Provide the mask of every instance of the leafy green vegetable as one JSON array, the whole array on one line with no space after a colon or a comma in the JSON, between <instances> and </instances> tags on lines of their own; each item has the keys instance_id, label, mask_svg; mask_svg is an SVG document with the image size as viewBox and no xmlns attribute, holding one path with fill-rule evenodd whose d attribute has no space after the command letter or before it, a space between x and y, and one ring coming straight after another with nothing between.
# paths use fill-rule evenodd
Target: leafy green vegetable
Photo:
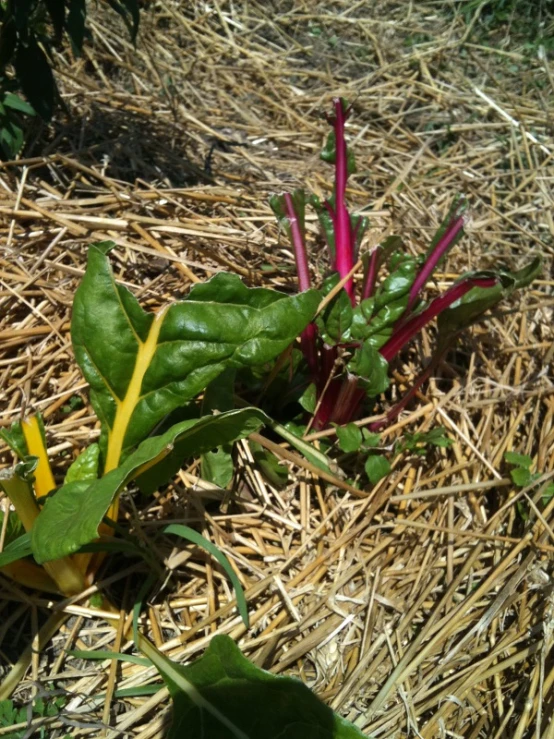
<instances>
[{"instance_id":1,"label":"leafy green vegetable","mask_svg":"<svg viewBox=\"0 0 554 739\"><path fill-rule=\"evenodd\" d=\"M187 300L174 303L156 315L144 312L132 294L124 287L115 283L107 256L114 244L107 242L90 247L86 275L75 295L72 325L72 338L76 359L91 387L91 402L102 423L100 446L104 471L109 472L172 411L193 398L227 368L262 365L281 353L303 329L315 313L319 300L317 291L310 291L291 297L264 288L248 289L236 275L220 273L207 282L193 287ZM110 344L106 343L105 336L110 335Z\"/></svg>"},{"instance_id":2,"label":"leafy green vegetable","mask_svg":"<svg viewBox=\"0 0 554 739\"><path fill-rule=\"evenodd\" d=\"M193 454L200 454L222 444L230 443L257 430L268 418L257 409L246 409L185 421L170 428L165 434L146 439L122 464L94 482L76 481L63 486L52 497L48 498L32 529L32 543L35 559L40 563L70 555L86 544L98 537L98 529L111 504L122 489L139 476L143 476L161 460L170 455L176 455L180 461Z\"/></svg>"},{"instance_id":3,"label":"leafy green vegetable","mask_svg":"<svg viewBox=\"0 0 554 739\"><path fill-rule=\"evenodd\" d=\"M206 737L221 739L302 739L368 739L353 725L338 716L299 681L293 678L273 675L258 668L245 658L229 636L214 636L204 655L193 664L182 666L173 662L142 637L139 641L140 648L156 667L165 681L173 700L173 720L167 739L202 739Z\"/></svg>"},{"instance_id":4,"label":"leafy green vegetable","mask_svg":"<svg viewBox=\"0 0 554 739\"><path fill-rule=\"evenodd\" d=\"M65 484L76 481L85 480L95 480L98 476L98 472L100 452L98 444L91 444L78 456L68 469L65 479Z\"/></svg>"}]
</instances>

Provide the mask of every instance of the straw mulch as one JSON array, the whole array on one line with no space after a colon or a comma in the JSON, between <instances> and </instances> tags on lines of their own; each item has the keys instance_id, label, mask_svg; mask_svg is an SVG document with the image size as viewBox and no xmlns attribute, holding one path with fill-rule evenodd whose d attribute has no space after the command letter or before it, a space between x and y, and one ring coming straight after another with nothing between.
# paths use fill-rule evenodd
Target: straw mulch
<instances>
[{"instance_id":1,"label":"straw mulch","mask_svg":"<svg viewBox=\"0 0 554 739\"><path fill-rule=\"evenodd\" d=\"M554 475L554 429L552 256L554 252L552 106L554 65L517 42L517 18L493 31L454 12L455 3L243 2L200 4L162 0L144 6L136 51L117 16L90 5L92 41L78 60L67 49L55 56L65 109L52 126L34 129L28 149L0 174L0 421L6 425L25 412L40 410L48 426L49 449L57 476L98 432L84 382L72 358L69 335L72 296L83 272L88 244L110 238L119 245L112 258L116 275L151 309L185 294L191 284L224 269L239 273L248 283L294 290L294 258L267 205L268 194L302 185L320 194L329 193L332 169L317 158L328 127L321 115L338 94L355 104L349 134L359 167L350 183L349 202L372 218L367 248L389 233L402 234L413 253L420 253L457 191L467 193L473 215L465 236L436 280L441 289L468 268L518 267L540 253L545 266L542 278L471 332L382 441L388 447L403 435L444 425L455 444L450 448L394 457L393 474L357 498L291 463L291 484L284 490L273 489L254 468L248 443L239 444L234 493L212 489L200 479L197 464L183 471L173 486L151 501L124 495L122 511L143 541L172 520L194 524L229 556L244 583L253 625L248 633L238 618L229 584L212 562L193 548L168 540L163 550L167 577L150 596L144 626L161 649L180 663L199 656L214 633L229 633L255 663L279 674L296 674L341 714L375 737L554 737L552 650L554 621L552 501L540 514L540 488L522 492L512 484L503 456L508 449L531 455L545 483ZM69 649L131 649L114 629L89 614L83 597L61 604L70 618L33 665L15 698L68 693L62 713L48 720L48 736L162 737L169 712L168 692L162 688L151 697L120 698L114 691L158 681L155 671L135 664L84 661L67 655ZM2 660L15 659L28 642L31 628L54 607L47 598L22 590L2 577L0 644ZM102 575L112 599L128 611L143 574L141 563L113 556ZM396 368L399 393L429 355L434 338L430 329ZM326 270L323 249L313 219L308 228L315 282ZM2 464L12 463L3 446Z\"/></svg>"}]
</instances>

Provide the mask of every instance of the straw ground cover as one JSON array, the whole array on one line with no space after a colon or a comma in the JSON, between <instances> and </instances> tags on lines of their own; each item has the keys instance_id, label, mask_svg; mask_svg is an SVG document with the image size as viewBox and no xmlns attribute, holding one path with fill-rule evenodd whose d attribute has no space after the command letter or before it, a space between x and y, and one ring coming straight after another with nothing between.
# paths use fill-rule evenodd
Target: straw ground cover
<instances>
[{"instance_id":1,"label":"straw ground cover","mask_svg":"<svg viewBox=\"0 0 554 739\"><path fill-rule=\"evenodd\" d=\"M135 495L122 498L122 514L144 542L171 521L196 526L229 557L244 585L250 608L250 631L239 620L226 579L210 559L168 538L158 555L167 569L148 599L143 625L160 649L180 663L200 655L214 633L230 634L252 661L276 674L296 674L340 713L374 736L552 737L552 551L551 501L543 510L541 486L552 478L554 447L552 381L552 157L552 65L512 17L496 26L475 12L463 15L448 3L315 4L215 3L211 7L159 2L144 10L136 51L111 16L91 14L92 43L78 60L66 52L56 55L57 75L70 118L62 112L52 127L32 130L27 151L1 171L0 381L2 425L38 408L47 422L50 458L59 479L79 449L99 434L69 344L70 307L90 243L113 239L115 273L150 310L185 294L191 285L225 268L254 285L294 290L294 257L267 204L270 193L304 186L323 196L330 192L329 168L317 158L328 127L320 115L338 94L355 104L347 132L359 166L349 183L349 201L372 220L365 246L399 232L419 254L457 192L466 192L473 215L465 236L436 279L441 291L466 269L521 265L537 254L545 260L542 279L465 336L398 422L383 432L384 453L392 460L392 474L357 497L319 478L282 447L291 480L284 490L267 483L254 465L250 441L240 442L234 484L226 491L205 483L195 462L147 506ZM2 578L1 662L15 660L52 609L67 617L33 663L15 698L25 703L36 693L60 706L51 717L35 712L34 725L46 722L47 735L162 737L170 711L165 688L143 697L136 688L159 680L153 668L109 660L94 663L69 655L69 650L128 650L123 625L144 574L141 563L117 555L107 560L100 579L122 611L119 630L90 615L85 596L50 603ZM443 426L454 443L448 448L392 453L397 440ZM398 394L410 382L434 343L429 329L396 366ZM541 482L530 489L516 487L503 456L508 450L530 455ZM325 261L314 221L307 222L314 282L322 280ZM311 433L312 442L333 432Z\"/></svg>"}]
</instances>

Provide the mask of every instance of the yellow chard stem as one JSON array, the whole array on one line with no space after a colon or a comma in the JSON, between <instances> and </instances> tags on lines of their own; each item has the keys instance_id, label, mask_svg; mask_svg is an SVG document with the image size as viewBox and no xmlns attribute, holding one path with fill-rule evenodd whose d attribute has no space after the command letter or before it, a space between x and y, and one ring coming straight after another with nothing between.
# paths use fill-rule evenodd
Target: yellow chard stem
<instances>
[{"instance_id":1,"label":"yellow chard stem","mask_svg":"<svg viewBox=\"0 0 554 739\"><path fill-rule=\"evenodd\" d=\"M37 467L34 473L35 479L34 485L36 494L39 498L45 496L55 488L55 481L52 473L38 419L34 416L22 423L22 428L25 438L29 455L37 457L38 461ZM10 480L4 480L3 486L26 530L30 531L36 518L39 514L39 508L30 484L15 474ZM43 564L44 569L55 582L62 593L66 595L72 595L81 592L84 588L84 580L83 575L69 556L62 559L49 562Z\"/></svg>"}]
</instances>

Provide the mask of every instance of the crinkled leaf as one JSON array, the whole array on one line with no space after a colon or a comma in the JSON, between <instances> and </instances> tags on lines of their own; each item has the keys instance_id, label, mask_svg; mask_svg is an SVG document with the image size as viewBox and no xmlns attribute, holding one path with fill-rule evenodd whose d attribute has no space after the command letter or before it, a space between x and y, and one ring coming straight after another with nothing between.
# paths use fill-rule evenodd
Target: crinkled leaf
<instances>
[{"instance_id":1,"label":"crinkled leaf","mask_svg":"<svg viewBox=\"0 0 554 739\"><path fill-rule=\"evenodd\" d=\"M365 465L365 470L369 480L372 484L376 484L380 480L389 474L391 470L390 464L387 458L380 455L373 454L367 457Z\"/></svg>"},{"instance_id":2,"label":"crinkled leaf","mask_svg":"<svg viewBox=\"0 0 554 739\"><path fill-rule=\"evenodd\" d=\"M348 365L348 371L352 374L358 377L367 393L368 397L374 397L380 394L386 390L390 383L388 375L388 363L382 355L373 347L369 341L365 341L355 352Z\"/></svg>"},{"instance_id":3,"label":"crinkled leaf","mask_svg":"<svg viewBox=\"0 0 554 739\"><path fill-rule=\"evenodd\" d=\"M98 444L92 444L79 455L71 465L68 470L63 484L83 480L97 480L98 474L100 451Z\"/></svg>"},{"instance_id":4,"label":"crinkled leaf","mask_svg":"<svg viewBox=\"0 0 554 739\"><path fill-rule=\"evenodd\" d=\"M320 312L316 318L316 324L318 328L320 336L325 343L331 346L348 337L353 315L353 309L351 301L346 291L342 288L325 308ZM336 273L325 280L322 289L322 294L327 295L331 290L339 281L339 277Z\"/></svg>"},{"instance_id":5,"label":"crinkled leaf","mask_svg":"<svg viewBox=\"0 0 554 739\"><path fill-rule=\"evenodd\" d=\"M315 314L320 299L314 289L289 297L270 289L246 287L237 275L220 273L207 282L193 287L187 300L173 303L156 316L145 312L127 289L115 283L107 254L114 244L107 242L90 247L86 273L75 297L72 324L72 338L76 358L91 387L91 402L102 424L100 446L104 465L111 469L156 427L164 417L193 398L226 369L261 365L275 358L299 335Z\"/></svg>"},{"instance_id":6,"label":"crinkled leaf","mask_svg":"<svg viewBox=\"0 0 554 739\"><path fill-rule=\"evenodd\" d=\"M233 458L231 453L232 447L228 445L207 452L202 455L201 462L201 477L205 480L223 488L227 487L233 478L234 472L234 467Z\"/></svg>"},{"instance_id":7,"label":"crinkled leaf","mask_svg":"<svg viewBox=\"0 0 554 739\"><path fill-rule=\"evenodd\" d=\"M4 547L3 551L0 554L0 568L19 560L32 554L31 540L30 535L31 534L25 533L12 541Z\"/></svg>"},{"instance_id":8,"label":"crinkled leaf","mask_svg":"<svg viewBox=\"0 0 554 739\"><path fill-rule=\"evenodd\" d=\"M377 291L375 302L375 310L380 311L383 307L396 302L403 296L407 295L415 278L417 265L415 258L406 255L402 255L397 264L394 265L394 269L387 277Z\"/></svg>"},{"instance_id":9,"label":"crinkled leaf","mask_svg":"<svg viewBox=\"0 0 554 739\"><path fill-rule=\"evenodd\" d=\"M262 474L271 485L278 488L286 486L288 482L288 470L287 466L282 464L275 454L254 442L250 442L250 448L255 462Z\"/></svg>"},{"instance_id":10,"label":"crinkled leaf","mask_svg":"<svg viewBox=\"0 0 554 739\"><path fill-rule=\"evenodd\" d=\"M218 415L185 421L176 425L160 436L148 438L118 467L92 483L84 482L73 482L60 488L52 497L48 498L34 525L32 533L33 553L39 563L69 555L97 537L100 523L119 492L129 483L147 471L155 476L155 467L158 462L177 451L179 459L201 454L219 445L230 443L255 431L269 419L258 409L247 408ZM58 535L63 530L63 536Z\"/></svg>"},{"instance_id":11,"label":"crinkled leaf","mask_svg":"<svg viewBox=\"0 0 554 739\"><path fill-rule=\"evenodd\" d=\"M162 675L173 700L173 720L167 739L214 737L218 739L316 739L368 739L356 727L337 715L301 682L294 678L274 675L258 668L242 655L239 649L228 636L219 635L212 638L208 648L201 658L184 667L172 661L142 637L139 642L141 649Z\"/></svg>"},{"instance_id":12,"label":"crinkled leaf","mask_svg":"<svg viewBox=\"0 0 554 739\"><path fill-rule=\"evenodd\" d=\"M350 423L345 426L337 426L336 431L337 436L340 448L343 452L349 453L358 451L362 444L362 432L358 426L354 423Z\"/></svg>"},{"instance_id":13,"label":"crinkled leaf","mask_svg":"<svg viewBox=\"0 0 554 739\"><path fill-rule=\"evenodd\" d=\"M374 332L371 328L370 323L374 311L375 303L375 299L370 297L360 302L353 310L352 320L350 328L350 335L353 340L362 340L366 338Z\"/></svg>"},{"instance_id":14,"label":"crinkled leaf","mask_svg":"<svg viewBox=\"0 0 554 739\"><path fill-rule=\"evenodd\" d=\"M179 524L171 524L164 528L164 533L176 535L193 543L208 552L221 566L231 581L237 598L237 606L243 622L248 629L249 623L248 609L242 586L240 581L225 555L211 542L199 533L190 527Z\"/></svg>"}]
</instances>

